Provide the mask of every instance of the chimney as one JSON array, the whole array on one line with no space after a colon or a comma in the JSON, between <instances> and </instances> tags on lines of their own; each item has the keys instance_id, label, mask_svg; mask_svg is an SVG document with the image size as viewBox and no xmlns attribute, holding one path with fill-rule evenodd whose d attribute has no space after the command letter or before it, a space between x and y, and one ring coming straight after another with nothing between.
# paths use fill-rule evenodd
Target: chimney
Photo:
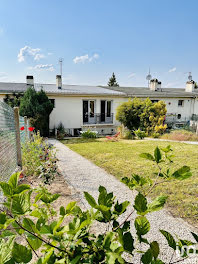
<instances>
[{"instance_id":1,"label":"chimney","mask_svg":"<svg viewBox=\"0 0 198 264\"><path fill-rule=\"evenodd\" d=\"M29 85L34 86L34 77L31 75L27 75L26 78L26 84Z\"/></svg>"},{"instance_id":2,"label":"chimney","mask_svg":"<svg viewBox=\"0 0 198 264\"><path fill-rule=\"evenodd\" d=\"M186 82L186 86L185 91L188 92L194 92L195 86L195 81L191 80Z\"/></svg>"},{"instance_id":3,"label":"chimney","mask_svg":"<svg viewBox=\"0 0 198 264\"><path fill-rule=\"evenodd\" d=\"M60 75L56 75L56 85L58 89L62 89L62 76Z\"/></svg>"},{"instance_id":4,"label":"chimney","mask_svg":"<svg viewBox=\"0 0 198 264\"><path fill-rule=\"evenodd\" d=\"M161 88L161 83L162 82L158 81L159 80L155 78L155 79L150 80L150 90L152 91L156 91Z\"/></svg>"}]
</instances>

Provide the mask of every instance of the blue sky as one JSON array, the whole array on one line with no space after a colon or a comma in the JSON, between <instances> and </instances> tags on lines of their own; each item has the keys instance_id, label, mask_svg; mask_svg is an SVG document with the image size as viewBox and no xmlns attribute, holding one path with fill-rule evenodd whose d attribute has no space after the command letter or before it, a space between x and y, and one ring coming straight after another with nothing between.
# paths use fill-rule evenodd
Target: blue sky
<instances>
[{"instance_id":1,"label":"blue sky","mask_svg":"<svg viewBox=\"0 0 198 264\"><path fill-rule=\"evenodd\" d=\"M191 71L194 80L198 81L198 21L197 16L198 0L165 0L99 0L56 0L25 0L0 0L0 81L7 81L24 82L26 74L33 74L36 82L55 82L55 75L59 73L58 58L64 57L63 70L63 79L65 84L76 84L105 85L114 70L119 84L125 86L147 86L145 77L150 66L152 76L162 81L162 87L184 87L188 76L187 72Z\"/></svg>"}]
</instances>

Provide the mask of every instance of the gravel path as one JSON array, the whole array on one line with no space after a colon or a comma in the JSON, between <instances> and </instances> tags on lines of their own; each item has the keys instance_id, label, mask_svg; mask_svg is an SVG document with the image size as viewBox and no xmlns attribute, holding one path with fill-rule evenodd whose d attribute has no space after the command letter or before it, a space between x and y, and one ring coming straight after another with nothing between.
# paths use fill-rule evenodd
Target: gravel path
<instances>
[{"instance_id":1,"label":"gravel path","mask_svg":"<svg viewBox=\"0 0 198 264\"><path fill-rule=\"evenodd\" d=\"M90 208L83 196L83 192L86 191L90 193L96 200L98 196L98 187L101 185L105 186L110 193L111 190L120 202L127 200L133 204L135 193L130 190L123 184L113 176L109 174L86 159L68 148L68 147L56 140L52 139L51 138L50 143L54 144L57 150L57 157L59 160L58 164L59 168L62 172L66 180L74 189L78 191L80 200L85 207ZM177 234L180 238L189 240L193 241L192 234L191 236L190 231L198 232L194 228L187 223L182 220L183 219L173 218L164 208L163 210L147 215L151 225L151 229L147 237L151 241L157 240L160 243L161 255L162 260L166 263L169 263L172 255L172 251L167 245L166 241L159 231L156 230L163 229L168 231L172 234ZM193 257L193 258L179 262L177 263L194 264L198 264L198 258ZM173 260L176 261L180 258L174 256ZM132 206L129 206L128 211L132 210ZM132 233L134 234L135 230L132 226ZM137 257L134 263L139 263ZM132 217L135 218L135 215Z\"/></svg>"}]
</instances>

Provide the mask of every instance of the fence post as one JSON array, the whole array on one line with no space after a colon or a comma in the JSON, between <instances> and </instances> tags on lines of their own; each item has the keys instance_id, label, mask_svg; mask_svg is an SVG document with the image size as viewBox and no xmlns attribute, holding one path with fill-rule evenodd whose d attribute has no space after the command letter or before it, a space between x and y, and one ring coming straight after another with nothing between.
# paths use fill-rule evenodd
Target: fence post
<instances>
[{"instance_id":1,"label":"fence post","mask_svg":"<svg viewBox=\"0 0 198 264\"><path fill-rule=\"evenodd\" d=\"M17 165L21 167L22 169L22 160L21 147L20 134L20 130L19 115L19 109L18 107L14 107L14 117L15 121L16 137L16 142L17 158Z\"/></svg>"}]
</instances>

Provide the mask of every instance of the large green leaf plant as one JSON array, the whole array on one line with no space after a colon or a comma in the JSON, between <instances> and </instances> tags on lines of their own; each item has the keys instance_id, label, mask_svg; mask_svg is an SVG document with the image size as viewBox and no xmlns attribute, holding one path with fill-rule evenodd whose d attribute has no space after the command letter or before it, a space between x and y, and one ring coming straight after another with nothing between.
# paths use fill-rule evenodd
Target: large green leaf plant
<instances>
[{"instance_id":1,"label":"large green leaf plant","mask_svg":"<svg viewBox=\"0 0 198 264\"><path fill-rule=\"evenodd\" d=\"M110 264L119 263L134 263L134 255L140 254L140 263L147 264L161 264L165 263L160 258L160 244L156 241L150 241L147 236L150 229L150 224L147 218L147 214L161 209L165 204L167 197L163 196L158 197L150 202L147 197L154 187L161 182L167 181L173 178L177 180L183 180L191 176L190 167L184 166L176 171L168 169L163 170L162 166L167 160L172 163L172 151L170 146L163 150L156 148L153 155L146 153L141 154L141 156L155 163L159 170L154 181L135 174L130 178L123 178L122 181L132 190L138 190L136 197L131 210L126 211L130 201L118 202L112 192L108 193L105 187L100 186L97 200L86 191L84 195L91 209L85 211L80 208L76 202L71 202L66 206L61 206L58 213L53 208L53 203L59 198L59 194L52 194L44 187L40 187L36 189L32 189L29 185L19 184L19 173L13 174L8 182L0 182L0 186L6 199L0 211L0 264L29 263L34 263L40 264L49 263L66 264L89 263L106 263ZM170 233L165 230L160 230L161 234L165 237L169 246L174 252L179 249L182 253L181 256L183 260L189 256L188 251L181 251L184 245L193 245L193 242L173 237ZM107 228L102 228L100 232L94 232L95 222ZM130 227L134 225L136 232L132 233ZM132 213L136 215L135 220L131 220ZM193 233L194 238L198 243L198 236ZM169 263L174 263L171 255ZM33 262L33 256L37 259Z\"/></svg>"}]
</instances>

